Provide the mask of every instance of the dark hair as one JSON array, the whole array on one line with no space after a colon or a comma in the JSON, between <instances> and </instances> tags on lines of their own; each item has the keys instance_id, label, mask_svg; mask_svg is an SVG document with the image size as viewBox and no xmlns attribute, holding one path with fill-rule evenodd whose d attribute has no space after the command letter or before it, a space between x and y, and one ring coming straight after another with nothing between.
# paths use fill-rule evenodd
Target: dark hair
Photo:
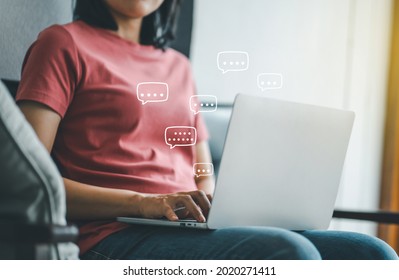
<instances>
[{"instance_id":1,"label":"dark hair","mask_svg":"<svg viewBox=\"0 0 399 280\"><path fill-rule=\"evenodd\" d=\"M144 45L152 45L157 48L165 50L175 38L177 19L181 0L165 0L159 8L149 15L143 18L143 21L140 34L140 43ZM76 3L74 11L74 20L81 20L93 26L113 30L118 30L117 24L109 10L104 0L76 0Z\"/></svg>"}]
</instances>

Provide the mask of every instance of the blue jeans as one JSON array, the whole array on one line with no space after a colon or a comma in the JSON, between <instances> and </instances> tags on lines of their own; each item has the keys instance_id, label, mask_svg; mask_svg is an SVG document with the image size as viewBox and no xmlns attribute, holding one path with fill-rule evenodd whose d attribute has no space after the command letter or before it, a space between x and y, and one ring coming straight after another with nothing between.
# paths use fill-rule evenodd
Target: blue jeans
<instances>
[{"instance_id":1,"label":"blue jeans","mask_svg":"<svg viewBox=\"0 0 399 280\"><path fill-rule=\"evenodd\" d=\"M322 259L337 259L341 260L348 259L399 259L394 250L381 240L367 235L349 232L329 231L312 231L294 232L282 229L262 227L240 227L215 230L196 230L190 229L132 225L125 229L110 235L90 250L81 256L81 259L164 259L177 260L186 259L190 260L199 259L234 259L239 260L262 259L274 259L278 260L291 259L313 260Z\"/></svg>"}]
</instances>

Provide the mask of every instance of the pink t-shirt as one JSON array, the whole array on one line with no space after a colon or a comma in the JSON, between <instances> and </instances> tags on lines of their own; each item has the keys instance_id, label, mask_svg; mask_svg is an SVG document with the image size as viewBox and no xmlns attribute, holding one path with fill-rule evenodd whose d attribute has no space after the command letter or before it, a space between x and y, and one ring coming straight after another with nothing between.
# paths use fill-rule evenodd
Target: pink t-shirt
<instances>
[{"instance_id":1,"label":"pink t-shirt","mask_svg":"<svg viewBox=\"0 0 399 280\"><path fill-rule=\"evenodd\" d=\"M146 193L171 193L196 189L193 171L193 166L196 155L194 142L198 143L207 139L208 133L200 114L194 114L190 109L190 97L196 93L189 62L184 56L169 48L164 52L151 46L143 46L123 39L107 30L93 27L80 20L63 26L55 25L41 32L37 40L30 48L24 62L21 81L16 100L31 100L47 105L62 117L53 148L52 155L58 166L62 176L80 182L101 187L131 190ZM88 221L80 224L80 233L79 244L82 254L108 235L124 228L125 224L109 221ZM195 127L169 130L165 139L165 129L175 126ZM179 144L172 148L167 144Z\"/></svg>"}]
</instances>

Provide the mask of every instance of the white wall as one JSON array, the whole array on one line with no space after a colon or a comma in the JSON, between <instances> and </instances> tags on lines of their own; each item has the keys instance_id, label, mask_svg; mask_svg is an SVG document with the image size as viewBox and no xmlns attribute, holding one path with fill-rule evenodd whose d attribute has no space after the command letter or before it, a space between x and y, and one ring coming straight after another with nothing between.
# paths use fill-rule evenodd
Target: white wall
<instances>
[{"instance_id":1,"label":"white wall","mask_svg":"<svg viewBox=\"0 0 399 280\"><path fill-rule=\"evenodd\" d=\"M370 209L378 208L380 176L385 108L385 98L390 40L391 10L392 0L210 0L197 0L195 10L194 36L191 55L199 93L217 95L219 102L231 102L237 92L262 95L289 100L353 110L357 115L337 202L337 208ZM247 51L251 61L247 71L222 73L216 66L216 56L219 51ZM259 72L277 72L283 74L283 89L262 92L257 86L256 77ZM365 222L334 222L330 225L332 229L352 230L375 234L375 225Z\"/></svg>"}]
</instances>

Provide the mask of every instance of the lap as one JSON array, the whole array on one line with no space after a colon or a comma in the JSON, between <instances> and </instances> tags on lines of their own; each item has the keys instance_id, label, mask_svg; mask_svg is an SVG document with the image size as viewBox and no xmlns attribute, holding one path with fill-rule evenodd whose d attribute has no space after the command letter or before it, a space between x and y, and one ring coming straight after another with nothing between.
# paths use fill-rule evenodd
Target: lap
<instances>
[{"instance_id":1,"label":"lap","mask_svg":"<svg viewBox=\"0 0 399 280\"><path fill-rule=\"evenodd\" d=\"M395 251L380 239L359 233L336 231L312 231L294 232L282 229L263 227L241 227L216 230L198 230L190 229L132 225L125 229L111 235L106 238L82 256L82 259L177 259L186 259L190 260L199 259L243 259L335 259L340 260L351 259L398 259Z\"/></svg>"},{"instance_id":2,"label":"lap","mask_svg":"<svg viewBox=\"0 0 399 280\"><path fill-rule=\"evenodd\" d=\"M303 237L293 232L277 228L255 227L232 228L217 230L199 230L150 226L138 226L134 225L119 232L112 234L82 256L82 259L193 259L320 259L320 256L313 244Z\"/></svg>"}]
</instances>

